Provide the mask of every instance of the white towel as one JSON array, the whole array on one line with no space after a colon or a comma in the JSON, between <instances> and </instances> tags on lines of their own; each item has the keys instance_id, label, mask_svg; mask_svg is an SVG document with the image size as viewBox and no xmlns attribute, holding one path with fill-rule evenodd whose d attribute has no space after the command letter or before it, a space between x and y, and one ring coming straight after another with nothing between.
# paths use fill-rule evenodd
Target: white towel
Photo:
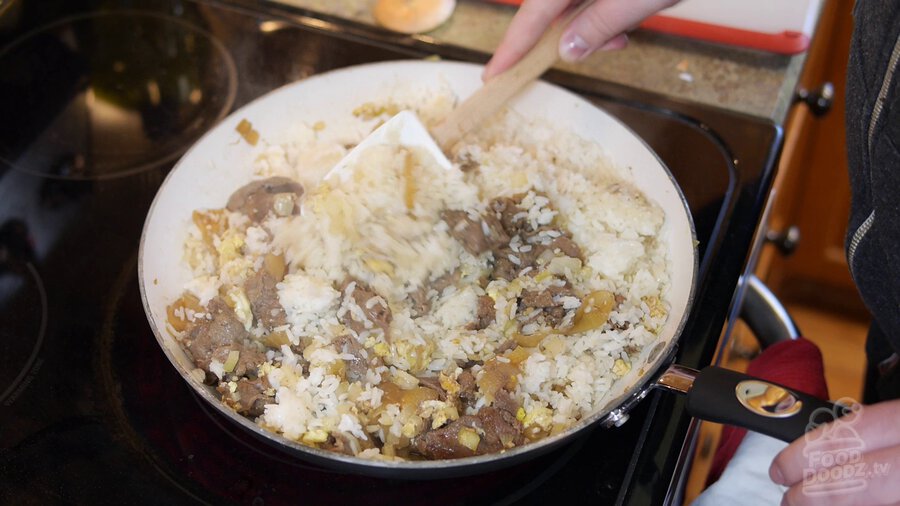
<instances>
[{"instance_id":1,"label":"white towel","mask_svg":"<svg viewBox=\"0 0 900 506\"><path fill-rule=\"evenodd\" d=\"M707 489L693 502L691 506L754 506L779 505L787 488L776 484L769 478L768 471L774 457L788 444L771 437L749 431L741 443L719 479Z\"/></svg>"}]
</instances>

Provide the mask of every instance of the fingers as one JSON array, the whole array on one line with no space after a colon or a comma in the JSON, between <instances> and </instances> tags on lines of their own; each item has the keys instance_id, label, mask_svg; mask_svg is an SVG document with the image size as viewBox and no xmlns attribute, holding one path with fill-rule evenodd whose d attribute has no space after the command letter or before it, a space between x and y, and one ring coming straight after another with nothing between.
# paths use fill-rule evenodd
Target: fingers
<instances>
[{"instance_id":1,"label":"fingers","mask_svg":"<svg viewBox=\"0 0 900 506\"><path fill-rule=\"evenodd\" d=\"M816 506L824 504L831 506L868 506L897 504L900 500L900 485L897 481L897 471L900 467L900 446L893 446L858 455L846 454L847 463L817 470L808 469L804 474L803 480L789 488L782 501L782 505L799 506Z\"/></svg>"},{"instance_id":2,"label":"fingers","mask_svg":"<svg viewBox=\"0 0 900 506\"><path fill-rule=\"evenodd\" d=\"M486 67L482 77L485 81L507 69L520 59L527 51L531 49L550 24L571 4L573 0L525 0L511 22L501 42Z\"/></svg>"},{"instance_id":3,"label":"fingers","mask_svg":"<svg viewBox=\"0 0 900 506\"><path fill-rule=\"evenodd\" d=\"M597 0L576 18L564 33L560 43L560 55L565 61L574 62L582 60L591 53L599 49L613 49L603 46L619 35L637 26L645 19L658 11L675 4L679 0L634 0L630 1L612 0Z\"/></svg>"},{"instance_id":4,"label":"fingers","mask_svg":"<svg viewBox=\"0 0 900 506\"><path fill-rule=\"evenodd\" d=\"M634 28L651 15L678 2L678 0L596 0L575 19L564 33L559 45L560 57L564 60L572 62L580 61L596 50L612 50L626 47L628 39L623 33ZM574 0L525 0L511 23L482 76L483 80L487 80L514 65L527 51L531 49L552 22L572 4Z\"/></svg>"},{"instance_id":5,"label":"fingers","mask_svg":"<svg viewBox=\"0 0 900 506\"><path fill-rule=\"evenodd\" d=\"M862 407L858 414L848 415L855 418L840 419L833 423L821 426L790 444L774 460L770 468L770 477L777 483L790 486L802 481L804 471L821 469L836 464L824 455L838 454L844 451L855 451L860 454L867 453L894 446L900 446L900 424L895 423L900 416L900 400Z\"/></svg>"}]
</instances>

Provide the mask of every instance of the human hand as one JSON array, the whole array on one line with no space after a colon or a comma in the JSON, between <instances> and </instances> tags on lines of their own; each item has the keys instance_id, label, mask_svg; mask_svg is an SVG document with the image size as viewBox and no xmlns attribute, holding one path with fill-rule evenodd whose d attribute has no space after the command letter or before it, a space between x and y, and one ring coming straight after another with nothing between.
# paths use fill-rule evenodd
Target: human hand
<instances>
[{"instance_id":1,"label":"human hand","mask_svg":"<svg viewBox=\"0 0 900 506\"><path fill-rule=\"evenodd\" d=\"M560 56L563 60L572 62L581 60L595 50L621 49L627 45L626 31L632 29L645 19L658 11L675 4L680 0L597 0L574 19L560 40ZM485 81L511 67L532 47L551 24L556 19L573 4L578 3L574 0L524 0L519 10L514 17L494 55L487 65L483 77Z\"/></svg>"},{"instance_id":2,"label":"human hand","mask_svg":"<svg viewBox=\"0 0 900 506\"><path fill-rule=\"evenodd\" d=\"M789 487L782 500L782 505L798 506L827 504L832 506L849 505L867 506L872 505L900 504L900 399L864 407L834 422L819 427L792 443L778 454L770 467L769 475L774 482Z\"/></svg>"}]
</instances>

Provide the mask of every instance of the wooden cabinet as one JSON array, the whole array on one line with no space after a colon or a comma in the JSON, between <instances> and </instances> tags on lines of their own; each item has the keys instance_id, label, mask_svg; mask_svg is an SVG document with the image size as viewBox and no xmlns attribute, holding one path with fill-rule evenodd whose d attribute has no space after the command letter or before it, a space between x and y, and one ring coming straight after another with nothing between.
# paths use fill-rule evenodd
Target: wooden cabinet
<instances>
[{"instance_id":1,"label":"wooden cabinet","mask_svg":"<svg viewBox=\"0 0 900 506\"><path fill-rule=\"evenodd\" d=\"M851 316L861 316L865 311L851 278L844 251L844 239L850 207L850 196L845 137L845 106L844 99L846 71L852 27L853 0L832 0L826 2L801 80L801 87L814 89L826 82L833 83L835 92L832 109L822 117L816 117L809 108L801 104L793 107L786 124L785 143L774 188L775 192L769 230L779 232L794 224L800 231L800 240L794 255L784 256L769 244L762 252L757 273L784 302L806 304L828 310L844 312Z\"/></svg>"},{"instance_id":2,"label":"wooden cabinet","mask_svg":"<svg viewBox=\"0 0 900 506\"><path fill-rule=\"evenodd\" d=\"M835 361L858 359L847 365L852 371L836 371L847 375L862 370L862 342L865 326L845 328L834 324L834 319L817 326L809 324L820 320L819 313L834 315L839 324L842 316L851 320L868 316L851 279L844 251L844 239L850 207L850 193L846 151L844 118L845 114L844 96L847 64L852 27L852 8L855 0L828 0L826 4L798 86L812 91L827 81L835 85L832 109L821 117L815 116L809 107L799 104L794 106L785 125L785 141L773 190L772 207L769 218L769 231L780 232L793 225L801 230L798 245L793 255L785 256L774 245L766 245L761 253L756 273L788 307L809 307L821 309L794 314L802 332L805 327L825 354L826 369L833 372ZM711 462L719 440L721 425L703 421L699 430L696 451L685 493L685 505L689 504L704 488ZM743 371L758 348L752 333L739 322L721 359L720 366ZM850 337L851 332L859 336L846 343L850 351L824 343L815 337L839 340ZM833 336L836 328L846 333Z\"/></svg>"}]
</instances>

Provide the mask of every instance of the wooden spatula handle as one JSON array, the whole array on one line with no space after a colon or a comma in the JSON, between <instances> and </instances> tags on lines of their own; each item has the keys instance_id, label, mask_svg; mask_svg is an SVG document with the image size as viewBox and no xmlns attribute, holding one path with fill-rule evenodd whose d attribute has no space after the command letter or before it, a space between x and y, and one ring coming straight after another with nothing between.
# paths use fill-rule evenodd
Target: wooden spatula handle
<instances>
[{"instance_id":1,"label":"wooden spatula handle","mask_svg":"<svg viewBox=\"0 0 900 506\"><path fill-rule=\"evenodd\" d=\"M502 108L510 98L517 94L522 88L539 77L559 59L559 43L564 31L573 18L592 1L585 1L563 16L549 29L544 34L530 51L512 67L491 79L450 113L443 122L432 129L432 136L445 152L463 136Z\"/></svg>"}]
</instances>

